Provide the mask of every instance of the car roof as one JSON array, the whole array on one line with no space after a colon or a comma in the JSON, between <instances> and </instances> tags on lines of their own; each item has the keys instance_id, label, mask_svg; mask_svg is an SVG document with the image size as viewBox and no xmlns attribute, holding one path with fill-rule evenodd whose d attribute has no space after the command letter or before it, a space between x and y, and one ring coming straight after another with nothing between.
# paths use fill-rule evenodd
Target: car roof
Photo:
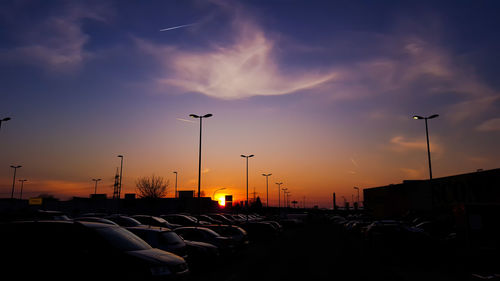
<instances>
[{"instance_id":1,"label":"car roof","mask_svg":"<svg viewBox=\"0 0 500 281\"><path fill-rule=\"evenodd\" d=\"M127 229L133 230L137 230L155 232L169 232L173 231L169 228L164 227L148 226L135 226L133 227L127 227Z\"/></svg>"},{"instance_id":2,"label":"car roof","mask_svg":"<svg viewBox=\"0 0 500 281\"><path fill-rule=\"evenodd\" d=\"M48 220L27 220L23 221L15 221L10 223L15 224L20 224L18 225L27 224L28 224L49 225L47 224L61 225L65 224L68 225L81 225L85 227L92 228L100 228L113 227L117 227L117 226L104 223L95 222L79 221L74 221Z\"/></svg>"}]
</instances>

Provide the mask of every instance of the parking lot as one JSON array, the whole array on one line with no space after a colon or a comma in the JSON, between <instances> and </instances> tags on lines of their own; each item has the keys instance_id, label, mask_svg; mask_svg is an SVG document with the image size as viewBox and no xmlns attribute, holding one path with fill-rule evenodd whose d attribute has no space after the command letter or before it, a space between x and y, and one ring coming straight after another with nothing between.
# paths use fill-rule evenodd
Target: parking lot
<instances>
[{"instance_id":1,"label":"parking lot","mask_svg":"<svg viewBox=\"0 0 500 281\"><path fill-rule=\"evenodd\" d=\"M132 280L146 280L143 274L164 278L181 277L186 280L349 280L494 280L498 268L493 256L464 252L462 243L452 233L438 239L424 231L421 223L418 228L399 221L379 221L358 217L345 217L329 214L302 214L299 219L287 219L283 217L268 217L256 215L247 223L243 216L233 215L232 227L195 220L189 221L190 216L180 215L178 219L173 215L163 216L170 219L169 227L154 226L168 223L158 217L147 225L143 224L147 216L91 214L87 217L69 218L57 212L42 212L43 217L32 218L29 224L4 222L2 238L7 251L20 259L12 259L10 264L16 268L33 265L28 263L39 260L36 256L41 253L64 253L50 261L59 261L56 266L49 262L35 265L43 272L36 272L48 278L74 276L74 271L98 265L88 275L98 274L101 279ZM160 259L153 265L148 263L161 252L174 254L175 258ZM194 236L200 229L219 237L209 242L206 237ZM160 240L174 238L165 244L151 239L150 235L161 235ZM24 241L20 248L10 240ZM18 264L16 260L23 260L26 264ZM158 267L159 262L166 262L163 267ZM34 250L32 257L26 252ZM144 260L137 262L138 255ZM113 261L107 258L112 253ZM3 272L8 272L9 267L5 267ZM245 235L240 236L242 228ZM111 239L104 235L113 235Z\"/></svg>"}]
</instances>

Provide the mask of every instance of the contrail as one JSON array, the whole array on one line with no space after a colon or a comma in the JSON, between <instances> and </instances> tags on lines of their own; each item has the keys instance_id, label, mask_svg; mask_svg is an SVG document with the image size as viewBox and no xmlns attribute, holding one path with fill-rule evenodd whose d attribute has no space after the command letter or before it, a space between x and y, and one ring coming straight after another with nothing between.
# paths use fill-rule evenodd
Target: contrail
<instances>
[{"instance_id":1,"label":"contrail","mask_svg":"<svg viewBox=\"0 0 500 281\"><path fill-rule=\"evenodd\" d=\"M191 120L179 118L175 118L180 121L194 123L198 123L196 122Z\"/></svg>"},{"instance_id":2,"label":"contrail","mask_svg":"<svg viewBox=\"0 0 500 281\"><path fill-rule=\"evenodd\" d=\"M173 30L176 29L186 27L192 26L196 24L197 23L190 23L192 24L188 24L176 26L162 29L160 29L160 32L165 31Z\"/></svg>"}]
</instances>

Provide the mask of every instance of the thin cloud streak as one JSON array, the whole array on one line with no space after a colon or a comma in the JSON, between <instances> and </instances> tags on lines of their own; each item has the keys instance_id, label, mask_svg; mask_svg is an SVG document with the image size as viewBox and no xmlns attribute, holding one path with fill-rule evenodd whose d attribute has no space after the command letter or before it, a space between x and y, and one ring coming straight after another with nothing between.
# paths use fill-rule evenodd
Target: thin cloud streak
<instances>
[{"instance_id":1,"label":"thin cloud streak","mask_svg":"<svg viewBox=\"0 0 500 281\"><path fill-rule=\"evenodd\" d=\"M189 27L197 24L195 23L190 23L192 24L188 24L176 26L162 29L158 30L161 32L172 30L178 29L180 28Z\"/></svg>"},{"instance_id":2,"label":"thin cloud streak","mask_svg":"<svg viewBox=\"0 0 500 281\"><path fill-rule=\"evenodd\" d=\"M193 123L197 123L195 121L181 118L176 118L176 120L186 122Z\"/></svg>"}]
</instances>

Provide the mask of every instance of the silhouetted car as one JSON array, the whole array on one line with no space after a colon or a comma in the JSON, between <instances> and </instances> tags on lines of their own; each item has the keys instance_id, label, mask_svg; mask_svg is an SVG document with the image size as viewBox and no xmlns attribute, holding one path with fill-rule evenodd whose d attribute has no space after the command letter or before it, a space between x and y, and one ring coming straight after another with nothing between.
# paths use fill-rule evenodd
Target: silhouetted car
<instances>
[{"instance_id":1,"label":"silhouetted car","mask_svg":"<svg viewBox=\"0 0 500 281\"><path fill-rule=\"evenodd\" d=\"M177 233L184 239L186 240L202 242L212 244L218 247L221 254L224 255L233 254L235 250L236 242L235 240L229 237L225 237L214 231L210 229L203 227L181 227L174 230Z\"/></svg>"},{"instance_id":2,"label":"silhouetted car","mask_svg":"<svg viewBox=\"0 0 500 281\"><path fill-rule=\"evenodd\" d=\"M104 223L118 226L118 224L110 220L100 217L78 217L73 219L76 221L80 221L95 222Z\"/></svg>"},{"instance_id":3,"label":"silhouetted car","mask_svg":"<svg viewBox=\"0 0 500 281\"><path fill-rule=\"evenodd\" d=\"M164 219L160 217L147 215L135 215L130 217L138 221L142 224L147 225L162 227L166 227L172 229L183 226L179 224L175 224L171 223Z\"/></svg>"},{"instance_id":4,"label":"silhouetted car","mask_svg":"<svg viewBox=\"0 0 500 281\"><path fill-rule=\"evenodd\" d=\"M184 258L190 266L198 267L205 264L209 265L210 264L217 261L219 254L217 247L210 244L200 242L186 241L175 232L167 228L147 226L142 226L138 227L128 227L127 229L137 235L153 247L161 249L178 255Z\"/></svg>"},{"instance_id":5,"label":"silhouetted car","mask_svg":"<svg viewBox=\"0 0 500 281\"><path fill-rule=\"evenodd\" d=\"M235 220L230 217L223 214L209 214L206 216L208 216L216 220L218 220L222 222L224 224L235 224L236 222Z\"/></svg>"},{"instance_id":6,"label":"silhouetted car","mask_svg":"<svg viewBox=\"0 0 500 281\"><path fill-rule=\"evenodd\" d=\"M188 255L188 260L190 264L191 268L195 269L210 266L219 262L220 254L218 247L212 244L203 242L197 241L184 240L187 247Z\"/></svg>"},{"instance_id":7,"label":"silhouetted car","mask_svg":"<svg viewBox=\"0 0 500 281\"><path fill-rule=\"evenodd\" d=\"M128 216L115 214L116 215L111 215L104 218L114 222L121 226L126 227L140 226L144 225L142 224L137 220Z\"/></svg>"},{"instance_id":8,"label":"silhouetted car","mask_svg":"<svg viewBox=\"0 0 500 281\"><path fill-rule=\"evenodd\" d=\"M186 245L183 239L176 233L168 228L151 226L134 226L125 228L135 234L141 238L154 248L158 248L175 254L180 256L185 259L188 258Z\"/></svg>"},{"instance_id":9,"label":"silhouetted car","mask_svg":"<svg viewBox=\"0 0 500 281\"><path fill-rule=\"evenodd\" d=\"M166 215L161 215L160 217L170 222L171 223L178 224L184 226L198 226L204 224L208 224L207 222L203 221L191 216L182 214L170 214Z\"/></svg>"},{"instance_id":10,"label":"silhouetted car","mask_svg":"<svg viewBox=\"0 0 500 281\"><path fill-rule=\"evenodd\" d=\"M222 221L211 217L205 214L202 215L196 216L194 216L194 217L201 221L205 221L211 224L223 224L223 222Z\"/></svg>"},{"instance_id":11,"label":"silhouetted car","mask_svg":"<svg viewBox=\"0 0 500 281\"><path fill-rule=\"evenodd\" d=\"M189 270L185 260L178 256L158 249L154 249L144 241L129 231L121 227L102 223L66 221L28 221L0 224L0 247L4 256L10 258L2 260L2 275L7 276L15 276L15 280L170 280L174 278L188 278Z\"/></svg>"},{"instance_id":12,"label":"silhouetted car","mask_svg":"<svg viewBox=\"0 0 500 281\"><path fill-rule=\"evenodd\" d=\"M271 223L261 222L253 222L249 221L248 223L245 223L241 225L242 228L247 231L250 241L252 241L271 240L275 238L279 235L279 231Z\"/></svg>"},{"instance_id":13,"label":"silhouetted car","mask_svg":"<svg viewBox=\"0 0 500 281\"><path fill-rule=\"evenodd\" d=\"M6 219L11 221L15 220L62 220L67 221L71 220L67 214L63 212L59 211L47 210L22 210L24 211L20 211L12 213L11 213L8 219Z\"/></svg>"},{"instance_id":14,"label":"silhouetted car","mask_svg":"<svg viewBox=\"0 0 500 281\"><path fill-rule=\"evenodd\" d=\"M249 244L249 240L247 232L242 228L238 226L232 225L206 225L202 227L205 227L213 230L222 236L227 237L229 237L235 240L236 244L235 246L239 248L245 247Z\"/></svg>"}]
</instances>

